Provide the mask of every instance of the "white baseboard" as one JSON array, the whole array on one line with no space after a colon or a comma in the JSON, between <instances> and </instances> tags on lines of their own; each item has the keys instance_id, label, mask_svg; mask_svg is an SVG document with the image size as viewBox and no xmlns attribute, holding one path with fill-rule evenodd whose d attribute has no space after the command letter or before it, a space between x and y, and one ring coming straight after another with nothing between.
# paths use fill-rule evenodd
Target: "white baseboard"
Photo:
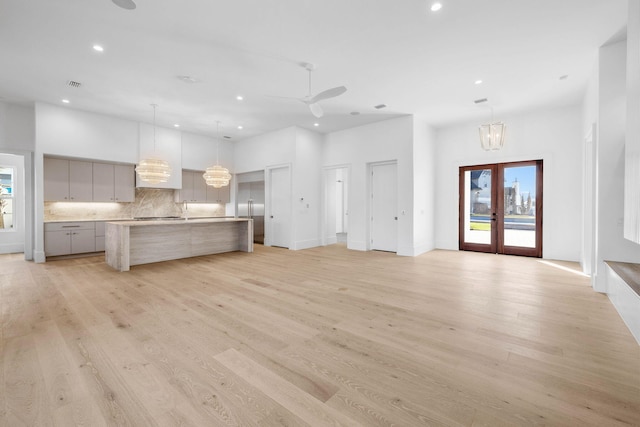
<instances>
[{"instance_id":1,"label":"white baseboard","mask_svg":"<svg viewBox=\"0 0 640 427\"><path fill-rule=\"evenodd\" d=\"M335 235L326 237L326 245L330 245L338 243L337 242L337 236Z\"/></svg>"},{"instance_id":2,"label":"white baseboard","mask_svg":"<svg viewBox=\"0 0 640 427\"><path fill-rule=\"evenodd\" d=\"M9 244L0 244L0 254L21 253L25 252L24 251L24 243L13 243Z\"/></svg>"},{"instance_id":3,"label":"white baseboard","mask_svg":"<svg viewBox=\"0 0 640 427\"><path fill-rule=\"evenodd\" d=\"M294 243L294 247L291 249L296 250L301 250L321 246L320 243L319 239L308 239L310 240L299 241Z\"/></svg>"},{"instance_id":4,"label":"white baseboard","mask_svg":"<svg viewBox=\"0 0 640 427\"><path fill-rule=\"evenodd\" d=\"M38 263L42 263L46 262L46 257L44 251L35 251L34 249L34 254L33 256L34 262Z\"/></svg>"},{"instance_id":5,"label":"white baseboard","mask_svg":"<svg viewBox=\"0 0 640 427\"><path fill-rule=\"evenodd\" d=\"M608 292L607 293L609 298L634 337L640 346L640 296L628 286L626 282L622 279L606 264L606 275Z\"/></svg>"},{"instance_id":6,"label":"white baseboard","mask_svg":"<svg viewBox=\"0 0 640 427\"><path fill-rule=\"evenodd\" d=\"M365 251L367 250L367 246L365 241L358 241L351 239L349 239L347 244L347 248L353 250Z\"/></svg>"}]
</instances>

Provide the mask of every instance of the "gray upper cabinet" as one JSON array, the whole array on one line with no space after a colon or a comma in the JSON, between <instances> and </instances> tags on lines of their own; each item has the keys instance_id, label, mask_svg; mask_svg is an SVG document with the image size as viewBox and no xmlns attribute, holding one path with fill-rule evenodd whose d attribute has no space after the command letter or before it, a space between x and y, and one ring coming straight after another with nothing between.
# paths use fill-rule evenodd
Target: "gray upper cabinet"
<instances>
[{"instance_id":1,"label":"gray upper cabinet","mask_svg":"<svg viewBox=\"0 0 640 427\"><path fill-rule=\"evenodd\" d=\"M135 174L133 165L124 165L44 157L44 195L45 201L100 202L133 202L135 198Z\"/></svg>"},{"instance_id":2,"label":"gray upper cabinet","mask_svg":"<svg viewBox=\"0 0 640 427\"><path fill-rule=\"evenodd\" d=\"M176 201L181 202L221 203L230 203L230 190L229 186L217 189L207 185L203 177L204 171L194 171L182 170L182 189L176 193Z\"/></svg>"},{"instance_id":3,"label":"gray upper cabinet","mask_svg":"<svg viewBox=\"0 0 640 427\"><path fill-rule=\"evenodd\" d=\"M211 186L207 186L207 202L212 203L225 204L230 202L230 185L217 189Z\"/></svg>"},{"instance_id":4,"label":"gray upper cabinet","mask_svg":"<svg viewBox=\"0 0 640 427\"><path fill-rule=\"evenodd\" d=\"M75 201L84 202L93 200L93 165L91 162L51 158L44 158L44 195L45 201Z\"/></svg>"},{"instance_id":5,"label":"gray upper cabinet","mask_svg":"<svg viewBox=\"0 0 640 427\"><path fill-rule=\"evenodd\" d=\"M134 167L131 165L123 165L100 163L93 163L93 201L100 202L133 202L135 198L135 184Z\"/></svg>"}]
</instances>

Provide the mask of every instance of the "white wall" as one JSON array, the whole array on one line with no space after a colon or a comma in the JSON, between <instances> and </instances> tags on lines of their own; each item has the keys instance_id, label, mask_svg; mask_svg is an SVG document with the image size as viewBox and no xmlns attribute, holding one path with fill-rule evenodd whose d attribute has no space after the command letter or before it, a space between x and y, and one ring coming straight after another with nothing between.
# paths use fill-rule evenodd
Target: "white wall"
<instances>
[{"instance_id":1,"label":"white wall","mask_svg":"<svg viewBox=\"0 0 640 427\"><path fill-rule=\"evenodd\" d=\"M216 156L217 148L219 145L219 163L226 168L233 174L235 172L234 165L234 143L232 142L217 138L182 132L182 169L203 170L216 164Z\"/></svg>"},{"instance_id":2,"label":"white wall","mask_svg":"<svg viewBox=\"0 0 640 427\"><path fill-rule=\"evenodd\" d=\"M597 260L596 273L593 282L594 289L600 292L607 292L607 287L604 260L640 263L640 246L624 238L623 228L624 206L624 185L626 114L626 40L604 46L599 50L599 66L598 133L597 168L597 239L596 256Z\"/></svg>"},{"instance_id":3,"label":"white wall","mask_svg":"<svg viewBox=\"0 0 640 427\"><path fill-rule=\"evenodd\" d=\"M413 172L413 117L406 116L332 133L326 135L322 161L322 167L342 165L351 165L351 174L349 181L349 200L348 249L365 250L369 249L368 181L367 169L370 163L396 160L398 168L398 213L404 211L405 215L400 214L398 222L398 255L413 255L416 251L414 244L413 227L414 195Z\"/></svg>"},{"instance_id":4,"label":"white wall","mask_svg":"<svg viewBox=\"0 0 640 427\"><path fill-rule=\"evenodd\" d=\"M17 151L28 151L33 152L35 149L35 114L34 109L30 107L26 107L0 102L0 150L16 152Z\"/></svg>"},{"instance_id":5,"label":"white wall","mask_svg":"<svg viewBox=\"0 0 640 427\"><path fill-rule=\"evenodd\" d=\"M291 240L290 249L294 250L307 248L319 245L321 241L319 217L320 213L320 186L321 172L320 165L323 137L319 134L295 127L285 129L246 139L235 143L234 148L234 163L236 173L243 173L266 169L268 167L287 165L291 167L292 181L292 197Z\"/></svg>"},{"instance_id":6,"label":"white wall","mask_svg":"<svg viewBox=\"0 0 640 427\"><path fill-rule=\"evenodd\" d=\"M414 205L413 214L414 228L413 232L414 248L414 256L432 250L435 246L435 226L436 222L435 213L435 142L435 132L428 124L426 118L414 116L413 137L413 165L414 177L413 181L414 189Z\"/></svg>"},{"instance_id":7,"label":"white wall","mask_svg":"<svg viewBox=\"0 0 640 427\"><path fill-rule=\"evenodd\" d=\"M138 160L139 134L139 126L137 122L43 103L36 103L35 111L36 115L36 151L42 154L46 154L135 164Z\"/></svg>"},{"instance_id":8,"label":"white wall","mask_svg":"<svg viewBox=\"0 0 640 427\"><path fill-rule=\"evenodd\" d=\"M507 124L505 147L499 151L484 151L480 146L478 127L481 123L470 122L436 130L436 163L435 242L437 248L458 250L458 175L460 166L542 159L544 170L543 193L543 258L579 261L581 249L581 216L582 168L581 149L582 133L581 108L577 106L506 116L497 118Z\"/></svg>"},{"instance_id":9,"label":"white wall","mask_svg":"<svg viewBox=\"0 0 640 427\"><path fill-rule=\"evenodd\" d=\"M629 1L629 7L627 33L627 83L626 87L627 101L627 117L630 118L626 123L625 178L624 237L640 245L640 1Z\"/></svg>"},{"instance_id":10,"label":"white wall","mask_svg":"<svg viewBox=\"0 0 640 427\"><path fill-rule=\"evenodd\" d=\"M270 166L293 163L295 161L296 147L296 127L290 127L284 129L242 140L235 143L234 150L234 157L235 173L240 173L251 172L265 169L265 167Z\"/></svg>"}]
</instances>

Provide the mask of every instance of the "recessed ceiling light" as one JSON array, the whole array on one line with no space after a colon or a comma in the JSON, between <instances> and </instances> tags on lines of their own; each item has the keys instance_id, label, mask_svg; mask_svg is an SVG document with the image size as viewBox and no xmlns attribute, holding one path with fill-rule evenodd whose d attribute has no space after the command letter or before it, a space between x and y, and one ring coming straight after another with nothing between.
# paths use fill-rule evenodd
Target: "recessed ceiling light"
<instances>
[{"instance_id":1,"label":"recessed ceiling light","mask_svg":"<svg viewBox=\"0 0 640 427\"><path fill-rule=\"evenodd\" d=\"M374 108L377 109L382 109L387 107L386 104L377 104L379 105L375 105Z\"/></svg>"},{"instance_id":2,"label":"recessed ceiling light","mask_svg":"<svg viewBox=\"0 0 640 427\"><path fill-rule=\"evenodd\" d=\"M122 8L128 10L132 10L136 9L136 5L134 1L132 0L112 0L113 3Z\"/></svg>"},{"instance_id":3,"label":"recessed ceiling light","mask_svg":"<svg viewBox=\"0 0 640 427\"><path fill-rule=\"evenodd\" d=\"M62 99L61 102L67 104L68 104L71 102L67 99Z\"/></svg>"},{"instance_id":4,"label":"recessed ceiling light","mask_svg":"<svg viewBox=\"0 0 640 427\"><path fill-rule=\"evenodd\" d=\"M179 128L180 126L180 124L176 124L178 123L174 124L175 129L176 128Z\"/></svg>"},{"instance_id":5,"label":"recessed ceiling light","mask_svg":"<svg viewBox=\"0 0 640 427\"><path fill-rule=\"evenodd\" d=\"M315 122L317 123L314 123L315 128L316 127L319 127L319 123Z\"/></svg>"},{"instance_id":6,"label":"recessed ceiling light","mask_svg":"<svg viewBox=\"0 0 640 427\"><path fill-rule=\"evenodd\" d=\"M238 101L242 101L244 99L242 95L237 95L236 98Z\"/></svg>"},{"instance_id":7,"label":"recessed ceiling light","mask_svg":"<svg viewBox=\"0 0 640 427\"><path fill-rule=\"evenodd\" d=\"M93 49L98 52L103 52L104 50L103 46L96 44L94 46L93 44Z\"/></svg>"},{"instance_id":8,"label":"recessed ceiling light","mask_svg":"<svg viewBox=\"0 0 640 427\"><path fill-rule=\"evenodd\" d=\"M353 111L349 114L353 116L357 115L360 115L360 112L356 111Z\"/></svg>"},{"instance_id":9,"label":"recessed ceiling light","mask_svg":"<svg viewBox=\"0 0 640 427\"><path fill-rule=\"evenodd\" d=\"M243 126L242 125L238 125L237 128L238 130L242 130L243 128Z\"/></svg>"},{"instance_id":10,"label":"recessed ceiling light","mask_svg":"<svg viewBox=\"0 0 640 427\"><path fill-rule=\"evenodd\" d=\"M559 77L559 80L564 80L568 79L569 76L567 75L563 75Z\"/></svg>"},{"instance_id":11,"label":"recessed ceiling light","mask_svg":"<svg viewBox=\"0 0 640 427\"><path fill-rule=\"evenodd\" d=\"M483 83L483 81L479 79L474 82L475 85L479 85Z\"/></svg>"},{"instance_id":12,"label":"recessed ceiling light","mask_svg":"<svg viewBox=\"0 0 640 427\"><path fill-rule=\"evenodd\" d=\"M431 4L431 11L435 12L440 10L442 8L442 4L438 2Z\"/></svg>"}]
</instances>

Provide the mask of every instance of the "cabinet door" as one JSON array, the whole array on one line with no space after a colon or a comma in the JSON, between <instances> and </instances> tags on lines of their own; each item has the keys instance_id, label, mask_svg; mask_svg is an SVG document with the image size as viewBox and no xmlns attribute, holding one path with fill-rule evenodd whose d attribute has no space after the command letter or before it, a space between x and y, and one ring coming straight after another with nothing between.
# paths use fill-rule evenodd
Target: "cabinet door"
<instances>
[{"instance_id":1,"label":"cabinet door","mask_svg":"<svg viewBox=\"0 0 640 427\"><path fill-rule=\"evenodd\" d=\"M218 189L208 185L207 192L207 201L211 203L216 203L220 204L229 203L230 199L230 187L228 186L222 187Z\"/></svg>"},{"instance_id":2,"label":"cabinet door","mask_svg":"<svg viewBox=\"0 0 640 427\"><path fill-rule=\"evenodd\" d=\"M69 160L69 199L72 201L78 201L89 202L93 201L93 166L92 162Z\"/></svg>"},{"instance_id":3,"label":"cabinet door","mask_svg":"<svg viewBox=\"0 0 640 427\"><path fill-rule=\"evenodd\" d=\"M189 202L193 200L193 173L189 171L184 171L183 169L182 174L182 188L178 192L178 202Z\"/></svg>"},{"instance_id":4,"label":"cabinet door","mask_svg":"<svg viewBox=\"0 0 640 427\"><path fill-rule=\"evenodd\" d=\"M222 204L230 203L230 185L229 185L219 188L218 191L218 203L224 203Z\"/></svg>"},{"instance_id":5,"label":"cabinet door","mask_svg":"<svg viewBox=\"0 0 640 427\"><path fill-rule=\"evenodd\" d=\"M64 159L44 158L44 201L69 201L69 161Z\"/></svg>"},{"instance_id":6,"label":"cabinet door","mask_svg":"<svg viewBox=\"0 0 640 427\"><path fill-rule=\"evenodd\" d=\"M61 230L59 231L45 231L44 236L45 256L54 256L63 255L71 253L71 231L65 230Z\"/></svg>"},{"instance_id":7,"label":"cabinet door","mask_svg":"<svg viewBox=\"0 0 640 427\"><path fill-rule=\"evenodd\" d=\"M91 252L96 252L95 240L96 241L95 233L95 229L80 229L71 231L71 253L73 254Z\"/></svg>"},{"instance_id":8,"label":"cabinet door","mask_svg":"<svg viewBox=\"0 0 640 427\"><path fill-rule=\"evenodd\" d=\"M135 199L135 175L134 166L130 165L114 165L114 200L120 202L133 202Z\"/></svg>"},{"instance_id":9,"label":"cabinet door","mask_svg":"<svg viewBox=\"0 0 640 427\"><path fill-rule=\"evenodd\" d=\"M203 172L193 172L193 201L200 202L207 202L207 187L209 187L206 182L202 176Z\"/></svg>"},{"instance_id":10,"label":"cabinet door","mask_svg":"<svg viewBox=\"0 0 640 427\"><path fill-rule=\"evenodd\" d=\"M114 201L114 165L101 163L93 163L93 201L100 202L109 202Z\"/></svg>"}]
</instances>

